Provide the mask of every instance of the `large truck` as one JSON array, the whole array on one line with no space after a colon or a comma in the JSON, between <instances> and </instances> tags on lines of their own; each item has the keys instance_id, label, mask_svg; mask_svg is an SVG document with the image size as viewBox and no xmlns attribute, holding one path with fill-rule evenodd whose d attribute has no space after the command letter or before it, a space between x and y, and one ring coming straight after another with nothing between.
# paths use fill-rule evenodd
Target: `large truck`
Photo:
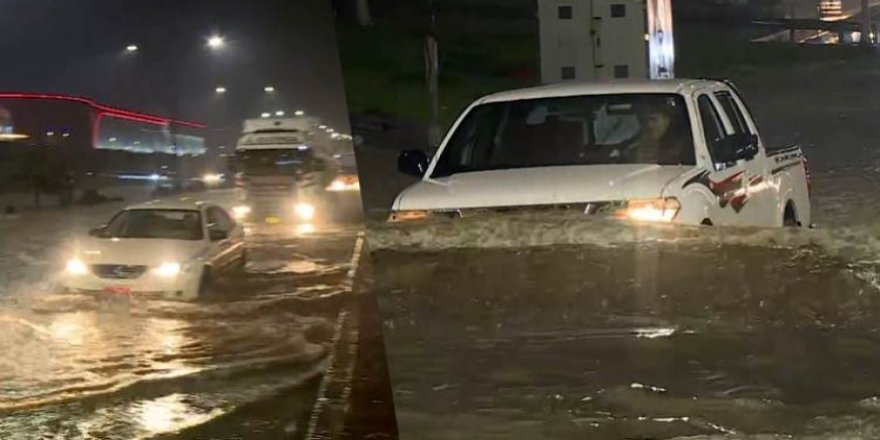
<instances>
[{"instance_id":1,"label":"large truck","mask_svg":"<svg viewBox=\"0 0 880 440\"><path fill-rule=\"evenodd\" d=\"M252 224L276 224L326 222L336 217L339 210L340 194L359 191L359 182L352 162L348 163L344 146L319 128L320 122L317 118L304 116L300 117L247 119L243 124L243 131L230 164L235 175L237 205L233 209L233 214L238 220Z\"/></svg>"}]
</instances>

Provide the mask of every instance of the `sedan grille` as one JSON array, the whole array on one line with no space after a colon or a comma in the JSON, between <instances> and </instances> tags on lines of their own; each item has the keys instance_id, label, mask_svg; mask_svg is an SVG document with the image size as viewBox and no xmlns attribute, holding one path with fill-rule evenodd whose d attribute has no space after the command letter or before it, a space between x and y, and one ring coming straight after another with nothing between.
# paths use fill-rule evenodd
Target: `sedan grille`
<instances>
[{"instance_id":1,"label":"sedan grille","mask_svg":"<svg viewBox=\"0 0 880 440\"><path fill-rule=\"evenodd\" d=\"M139 277L145 273L147 266L139 265L119 265L99 264L97 265L92 265L92 272L98 277L106 279L134 279Z\"/></svg>"}]
</instances>

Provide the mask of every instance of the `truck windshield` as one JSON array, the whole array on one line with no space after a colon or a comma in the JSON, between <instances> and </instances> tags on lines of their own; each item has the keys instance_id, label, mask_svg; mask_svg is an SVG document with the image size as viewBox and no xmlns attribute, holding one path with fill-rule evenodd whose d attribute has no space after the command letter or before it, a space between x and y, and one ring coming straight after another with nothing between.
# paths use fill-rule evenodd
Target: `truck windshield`
<instances>
[{"instance_id":1,"label":"truck windshield","mask_svg":"<svg viewBox=\"0 0 880 440\"><path fill-rule=\"evenodd\" d=\"M203 238L201 215L198 210L146 209L124 210L118 214L110 221L103 234L106 237L141 239L150 239L199 240Z\"/></svg>"},{"instance_id":2,"label":"truck windshield","mask_svg":"<svg viewBox=\"0 0 880 440\"><path fill-rule=\"evenodd\" d=\"M551 166L611 164L695 165L695 154L688 114L683 97L675 94L619 94L545 98L483 104L473 108L458 127L437 162L432 177L441 177L464 172Z\"/></svg>"},{"instance_id":3,"label":"truck windshield","mask_svg":"<svg viewBox=\"0 0 880 440\"><path fill-rule=\"evenodd\" d=\"M310 149L291 148L293 149L264 149L245 151L239 150L236 154L236 163L237 171L252 175L272 175L296 173L297 171L305 169L313 165L313 151Z\"/></svg>"}]
</instances>

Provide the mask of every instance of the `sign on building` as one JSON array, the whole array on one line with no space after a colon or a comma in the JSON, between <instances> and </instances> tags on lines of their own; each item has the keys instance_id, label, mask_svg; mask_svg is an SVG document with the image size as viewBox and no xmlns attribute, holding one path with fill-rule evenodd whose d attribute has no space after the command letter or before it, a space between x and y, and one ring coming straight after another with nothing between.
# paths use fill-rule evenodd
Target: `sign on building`
<instances>
[{"instance_id":1,"label":"sign on building","mask_svg":"<svg viewBox=\"0 0 880 440\"><path fill-rule=\"evenodd\" d=\"M553 83L568 81L590 81L612 79L658 79L673 78L675 60L671 0L538 0L542 82Z\"/></svg>"}]
</instances>

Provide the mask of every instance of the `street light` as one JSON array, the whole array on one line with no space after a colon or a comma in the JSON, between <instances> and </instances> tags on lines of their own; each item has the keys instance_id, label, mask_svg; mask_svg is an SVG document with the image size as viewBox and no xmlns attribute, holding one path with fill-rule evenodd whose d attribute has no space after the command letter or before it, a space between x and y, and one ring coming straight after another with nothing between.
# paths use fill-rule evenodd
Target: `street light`
<instances>
[{"instance_id":1,"label":"street light","mask_svg":"<svg viewBox=\"0 0 880 440\"><path fill-rule=\"evenodd\" d=\"M215 91L217 94L221 94L226 93L227 89L226 88L222 86L218 86L215 90Z\"/></svg>"},{"instance_id":2,"label":"street light","mask_svg":"<svg viewBox=\"0 0 880 440\"><path fill-rule=\"evenodd\" d=\"M126 47L126 51L129 52L135 52L139 49L137 45L133 44L131 44Z\"/></svg>"},{"instance_id":3,"label":"street light","mask_svg":"<svg viewBox=\"0 0 880 440\"><path fill-rule=\"evenodd\" d=\"M281 110L279 110L275 112L275 116L284 116L285 114L285 112Z\"/></svg>"},{"instance_id":4,"label":"street light","mask_svg":"<svg viewBox=\"0 0 880 440\"><path fill-rule=\"evenodd\" d=\"M265 88L264 86L264 91L268 93L271 93L275 91L275 88L272 86L266 86Z\"/></svg>"},{"instance_id":5,"label":"street light","mask_svg":"<svg viewBox=\"0 0 880 440\"><path fill-rule=\"evenodd\" d=\"M299 110L295 111L295 116L302 116L306 113L302 110Z\"/></svg>"},{"instance_id":6,"label":"street light","mask_svg":"<svg viewBox=\"0 0 880 440\"><path fill-rule=\"evenodd\" d=\"M222 49L225 45L225 39L218 35L214 35L208 38L207 43L208 47L212 49Z\"/></svg>"}]
</instances>

